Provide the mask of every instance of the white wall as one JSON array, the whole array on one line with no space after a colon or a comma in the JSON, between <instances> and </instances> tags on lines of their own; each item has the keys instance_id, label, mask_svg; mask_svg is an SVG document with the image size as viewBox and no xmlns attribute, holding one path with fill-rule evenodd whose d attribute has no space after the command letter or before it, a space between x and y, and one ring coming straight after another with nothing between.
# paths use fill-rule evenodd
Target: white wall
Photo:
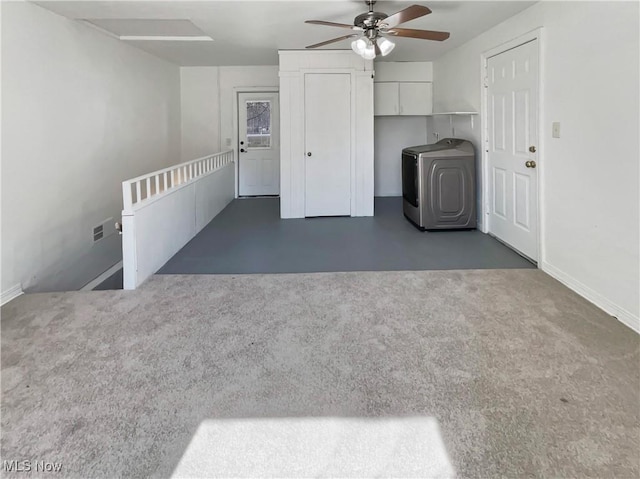
<instances>
[{"instance_id":1,"label":"white wall","mask_svg":"<svg viewBox=\"0 0 640 479\"><path fill-rule=\"evenodd\" d=\"M427 144L427 117L405 116L377 116L374 121L374 177L375 181L374 190L375 196L402 196L402 182L401 159L402 149L411 146Z\"/></svg>"},{"instance_id":2,"label":"white wall","mask_svg":"<svg viewBox=\"0 0 640 479\"><path fill-rule=\"evenodd\" d=\"M234 115L234 107L236 100L236 93L243 88L277 88L279 84L278 66L221 66L219 67L181 67L182 129L182 161L187 161L213 153L230 149L235 150L235 167L237 176L237 119Z\"/></svg>"},{"instance_id":3,"label":"white wall","mask_svg":"<svg viewBox=\"0 0 640 479\"><path fill-rule=\"evenodd\" d=\"M181 67L182 131L182 161L186 161L229 148L237 149L234 126L237 121L234 115L235 92L243 87L262 87L275 88L279 87L278 66L246 66L242 67L223 66L219 67ZM427 143L426 128L426 117L375 117L375 196L401 196L400 155L403 147ZM432 81L432 62L387 62L376 64L376 81Z\"/></svg>"},{"instance_id":4,"label":"white wall","mask_svg":"<svg viewBox=\"0 0 640 479\"><path fill-rule=\"evenodd\" d=\"M181 157L183 162L198 158L221 151L220 132L220 96L218 80L219 76L219 67L187 67L180 68L181 86L182 146Z\"/></svg>"},{"instance_id":5,"label":"white wall","mask_svg":"<svg viewBox=\"0 0 640 479\"><path fill-rule=\"evenodd\" d=\"M178 162L180 154L180 79L177 67L124 44L80 23L58 16L31 3L2 2L2 290L21 284L24 289L78 289L121 259L120 238L115 235L93 245L91 233L93 227L110 216L118 221L122 207L121 181Z\"/></svg>"},{"instance_id":6,"label":"white wall","mask_svg":"<svg viewBox=\"0 0 640 479\"><path fill-rule=\"evenodd\" d=\"M542 54L542 78L544 94L541 114L542 136L540 145L541 181L543 190L542 223L543 237L541 267L628 325L640 330L639 211L639 36L638 22L639 8L638 2L540 2L442 57L434 63L434 110L481 109L481 53L539 27L545 27ZM550 138L552 121L561 121L561 139ZM481 127L464 132L479 146ZM447 126L440 123L435 129L445 130ZM468 122L468 117L454 122Z\"/></svg>"},{"instance_id":7,"label":"white wall","mask_svg":"<svg viewBox=\"0 0 640 479\"><path fill-rule=\"evenodd\" d=\"M234 117L234 104L236 100L235 92L244 87L262 87L277 88L279 85L278 66L225 66L219 67L220 103L220 132L221 144L224 149L231 147L237 150L237 139L234 133L234 124L238 121ZM232 142L229 146L229 138Z\"/></svg>"}]
</instances>

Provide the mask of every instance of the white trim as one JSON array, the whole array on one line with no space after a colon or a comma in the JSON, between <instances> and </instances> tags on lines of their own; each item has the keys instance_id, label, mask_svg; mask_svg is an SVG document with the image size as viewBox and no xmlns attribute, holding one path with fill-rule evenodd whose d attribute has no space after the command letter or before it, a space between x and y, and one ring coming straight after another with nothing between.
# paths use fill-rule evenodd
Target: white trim
<instances>
[{"instance_id":1,"label":"white trim","mask_svg":"<svg viewBox=\"0 0 640 479\"><path fill-rule=\"evenodd\" d=\"M489 195L489 167L487 147L488 141L488 105L487 94L488 88L485 87L485 80L488 76L488 59L524 44L533 41L537 41L538 64L538 88L537 111L538 149L537 155L538 165L537 199L538 203L537 227L538 231L537 244L537 262L539 266L544 260L544 212L544 154L543 113L544 86L542 81L544 72L543 51L544 40L543 27L539 27L515 38L483 52L480 57L481 65L481 79L480 83L481 95L481 156L482 186L481 219L478 223L482 233L490 234Z\"/></svg>"},{"instance_id":2,"label":"white trim","mask_svg":"<svg viewBox=\"0 0 640 479\"><path fill-rule=\"evenodd\" d=\"M204 35L202 36L177 36L155 35L151 36L145 35L119 35L99 26L87 19L77 19L78 22L97 30L115 39L123 41L181 41L192 42L196 41L205 42L211 42L215 40L209 36Z\"/></svg>"},{"instance_id":3,"label":"white trim","mask_svg":"<svg viewBox=\"0 0 640 479\"><path fill-rule=\"evenodd\" d=\"M602 295L556 267L546 262L540 262L540 267L543 271L562 283L582 297L612 316L625 325L636 332L640 334L640 317L634 315L630 312L618 306Z\"/></svg>"},{"instance_id":4,"label":"white trim","mask_svg":"<svg viewBox=\"0 0 640 479\"><path fill-rule=\"evenodd\" d=\"M120 261L117 263L90 282L88 283L79 290L83 291L90 291L107 279L123 267L123 261Z\"/></svg>"},{"instance_id":5,"label":"white trim","mask_svg":"<svg viewBox=\"0 0 640 479\"><path fill-rule=\"evenodd\" d=\"M211 42L215 41L210 37L206 36L147 36L126 35L117 37L122 41L168 41L191 42Z\"/></svg>"},{"instance_id":6,"label":"white trim","mask_svg":"<svg viewBox=\"0 0 640 479\"><path fill-rule=\"evenodd\" d=\"M80 19L76 21L96 30L117 40L120 40L120 36L101 27L95 24L88 20Z\"/></svg>"},{"instance_id":7,"label":"white trim","mask_svg":"<svg viewBox=\"0 0 640 479\"><path fill-rule=\"evenodd\" d=\"M1 293L1 305L4 305L16 298L24 294L21 287L21 284L18 284Z\"/></svg>"}]
</instances>

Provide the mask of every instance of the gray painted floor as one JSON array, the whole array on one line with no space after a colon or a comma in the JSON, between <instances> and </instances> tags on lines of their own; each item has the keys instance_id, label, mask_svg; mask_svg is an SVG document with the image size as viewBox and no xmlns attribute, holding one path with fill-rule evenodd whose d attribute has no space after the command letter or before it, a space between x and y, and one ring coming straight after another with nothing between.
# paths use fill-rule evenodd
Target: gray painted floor
<instances>
[{"instance_id":1,"label":"gray painted floor","mask_svg":"<svg viewBox=\"0 0 640 479\"><path fill-rule=\"evenodd\" d=\"M159 270L159 274L205 274L282 273L368 271L535 268L532 264L496 240L478 231L455 231L421 232L403 217L401 197L375 199L375 216L363 218L334 217L280 220L279 215L279 198L259 198L235 200L210 223L191 241Z\"/></svg>"},{"instance_id":2,"label":"gray painted floor","mask_svg":"<svg viewBox=\"0 0 640 479\"><path fill-rule=\"evenodd\" d=\"M112 275L105 280L94 288L93 289L94 291L109 290L119 289L123 289L123 269L121 268Z\"/></svg>"}]
</instances>

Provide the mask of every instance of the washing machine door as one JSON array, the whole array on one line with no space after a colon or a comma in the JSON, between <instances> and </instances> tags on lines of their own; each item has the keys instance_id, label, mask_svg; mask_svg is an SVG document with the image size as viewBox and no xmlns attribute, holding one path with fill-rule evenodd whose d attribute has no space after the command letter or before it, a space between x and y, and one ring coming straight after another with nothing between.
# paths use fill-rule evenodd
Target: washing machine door
<instances>
[{"instance_id":1,"label":"washing machine door","mask_svg":"<svg viewBox=\"0 0 640 479\"><path fill-rule=\"evenodd\" d=\"M419 207L419 187L418 158L416 154L402 153L402 186L403 198L410 204L415 207Z\"/></svg>"}]
</instances>

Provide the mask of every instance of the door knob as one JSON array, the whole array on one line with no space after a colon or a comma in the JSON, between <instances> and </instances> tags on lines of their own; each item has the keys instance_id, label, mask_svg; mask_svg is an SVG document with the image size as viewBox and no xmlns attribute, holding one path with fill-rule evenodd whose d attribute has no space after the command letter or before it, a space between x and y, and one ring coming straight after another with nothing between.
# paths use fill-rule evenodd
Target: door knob
<instances>
[{"instance_id":1,"label":"door knob","mask_svg":"<svg viewBox=\"0 0 640 479\"><path fill-rule=\"evenodd\" d=\"M246 151L243 147L242 149L241 147L240 152L245 153Z\"/></svg>"},{"instance_id":2,"label":"door knob","mask_svg":"<svg viewBox=\"0 0 640 479\"><path fill-rule=\"evenodd\" d=\"M536 152L536 148L535 146L531 146L530 145L529 150L531 153L535 153Z\"/></svg>"},{"instance_id":3,"label":"door knob","mask_svg":"<svg viewBox=\"0 0 640 479\"><path fill-rule=\"evenodd\" d=\"M311 157L312 155L311 151L310 153L309 151L307 154L308 157Z\"/></svg>"},{"instance_id":4,"label":"door knob","mask_svg":"<svg viewBox=\"0 0 640 479\"><path fill-rule=\"evenodd\" d=\"M533 160L528 160L530 161L526 161L525 166L528 168L536 168L537 165L535 161Z\"/></svg>"}]
</instances>

